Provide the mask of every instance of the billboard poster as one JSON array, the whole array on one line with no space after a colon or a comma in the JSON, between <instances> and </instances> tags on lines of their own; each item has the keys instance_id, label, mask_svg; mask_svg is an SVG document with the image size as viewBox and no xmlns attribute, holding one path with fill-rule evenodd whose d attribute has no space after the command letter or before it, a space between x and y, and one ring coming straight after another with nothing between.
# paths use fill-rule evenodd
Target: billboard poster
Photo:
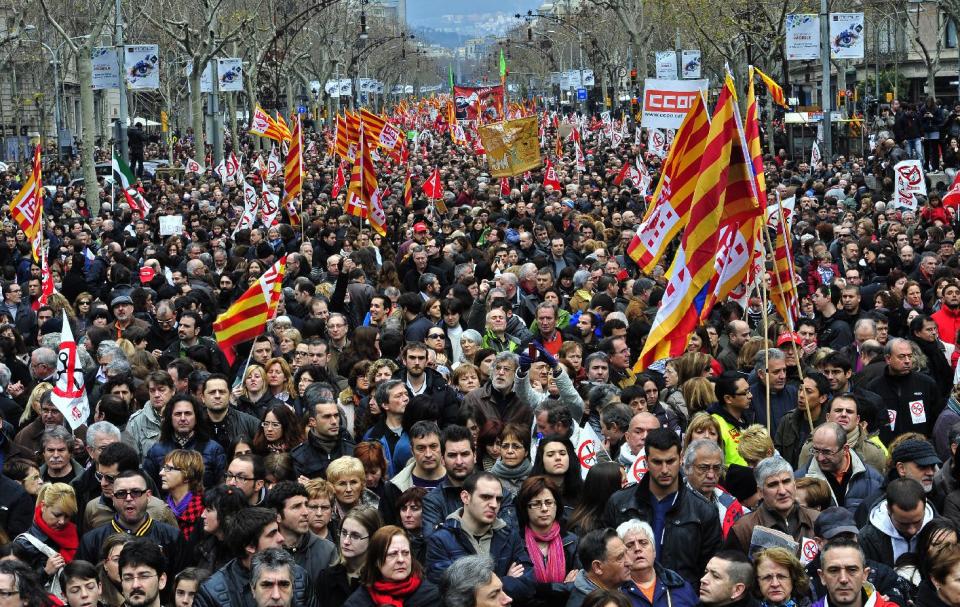
<instances>
[{"instance_id":1,"label":"billboard poster","mask_svg":"<svg viewBox=\"0 0 960 607\"><path fill-rule=\"evenodd\" d=\"M820 29L819 16L815 14L787 14L786 19L786 51L788 60L815 60L820 58Z\"/></svg>"},{"instance_id":2,"label":"billboard poster","mask_svg":"<svg viewBox=\"0 0 960 607\"><path fill-rule=\"evenodd\" d=\"M682 79L699 79L701 76L701 54L700 50L683 50L681 53Z\"/></svg>"},{"instance_id":3,"label":"billboard poster","mask_svg":"<svg viewBox=\"0 0 960 607\"><path fill-rule=\"evenodd\" d=\"M499 85L490 87L474 87L454 86L456 116L457 120L478 121L482 123L496 122L503 119L503 87Z\"/></svg>"},{"instance_id":4,"label":"billboard poster","mask_svg":"<svg viewBox=\"0 0 960 607\"><path fill-rule=\"evenodd\" d=\"M132 90L150 90L159 88L159 50L158 45L126 45L124 49L124 64L127 87Z\"/></svg>"},{"instance_id":5,"label":"billboard poster","mask_svg":"<svg viewBox=\"0 0 960 607\"><path fill-rule=\"evenodd\" d=\"M218 68L218 86L220 92L238 92L243 91L243 71L241 58L225 58L217 60Z\"/></svg>"},{"instance_id":6,"label":"billboard poster","mask_svg":"<svg viewBox=\"0 0 960 607\"><path fill-rule=\"evenodd\" d=\"M656 51L655 70L657 79L676 79L678 76L677 61L677 55L675 51Z\"/></svg>"},{"instance_id":7,"label":"billboard poster","mask_svg":"<svg viewBox=\"0 0 960 607\"><path fill-rule=\"evenodd\" d=\"M864 13L831 13L829 22L831 57L835 59L864 59Z\"/></svg>"},{"instance_id":8,"label":"billboard poster","mask_svg":"<svg viewBox=\"0 0 960 607\"><path fill-rule=\"evenodd\" d=\"M115 47L94 47L92 50L92 90L118 89L120 85L120 71L117 53Z\"/></svg>"}]
</instances>

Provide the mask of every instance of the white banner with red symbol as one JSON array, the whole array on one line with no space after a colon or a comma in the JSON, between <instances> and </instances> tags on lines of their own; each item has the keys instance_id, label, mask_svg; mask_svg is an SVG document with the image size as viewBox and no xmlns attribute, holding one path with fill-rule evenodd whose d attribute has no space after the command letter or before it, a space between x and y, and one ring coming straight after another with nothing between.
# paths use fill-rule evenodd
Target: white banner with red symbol
<instances>
[{"instance_id":1,"label":"white banner with red symbol","mask_svg":"<svg viewBox=\"0 0 960 607\"><path fill-rule=\"evenodd\" d=\"M598 463L610 460L609 456L606 451L602 437L597 434L590 424L586 424L579 433L577 448L577 456L580 463L582 477L585 479L590 469Z\"/></svg>"},{"instance_id":2,"label":"white banner with red symbol","mask_svg":"<svg viewBox=\"0 0 960 607\"><path fill-rule=\"evenodd\" d=\"M916 159L903 160L894 167L896 188L893 203L895 208L916 210L918 206L917 195L927 196L927 190L921 161Z\"/></svg>"},{"instance_id":3,"label":"white banner with red symbol","mask_svg":"<svg viewBox=\"0 0 960 607\"><path fill-rule=\"evenodd\" d=\"M70 425L71 429L75 430L86 422L90 414L89 404L85 390L83 368L80 362L77 350L77 344L73 336L67 315L63 313L62 320L61 343L57 358L57 381L52 391L51 400Z\"/></svg>"}]
</instances>

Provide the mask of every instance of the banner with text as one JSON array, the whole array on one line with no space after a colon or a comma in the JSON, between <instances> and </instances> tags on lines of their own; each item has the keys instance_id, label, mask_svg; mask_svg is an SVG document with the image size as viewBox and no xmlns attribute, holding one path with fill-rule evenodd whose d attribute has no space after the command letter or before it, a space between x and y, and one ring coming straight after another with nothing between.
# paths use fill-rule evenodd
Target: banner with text
<instances>
[{"instance_id":1,"label":"banner with text","mask_svg":"<svg viewBox=\"0 0 960 607\"><path fill-rule=\"evenodd\" d=\"M503 118L503 86L483 87L472 87L454 86L456 116L457 120L467 120L474 121L479 119L484 123L499 121Z\"/></svg>"},{"instance_id":2,"label":"banner with text","mask_svg":"<svg viewBox=\"0 0 960 607\"><path fill-rule=\"evenodd\" d=\"M158 45L126 45L124 49L124 64L127 87L132 90L146 90L159 89L160 83L159 49Z\"/></svg>"},{"instance_id":3,"label":"banner with text","mask_svg":"<svg viewBox=\"0 0 960 607\"><path fill-rule=\"evenodd\" d=\"M820 58L820 31L819 16L815 14L787 14L786 19L786 51L788 60L815 60Z\"/></svg>"},{"instance_id":4,"label":"banner with text","mask_svg":"<svg viewBox=\"0 0 960 607\"><path fill-rule=\"evenodd\" d=\"M92 90L118 89L120 85L120 71L117 53L115 47L94 47L92 50Z\"/></svg>"},{"instance_id":5,"label":"banner with text","mask_svg":"<svg viewBox=\"0 0 960 607\"><path fill-rule=\"evenodd\" d=\"M678 77L677 62L677 55L675 51L657 51L655 64L656 68L655 71L657 79L675 79Z\"/></svg>"},{"instance_id":6,"label":"banner with text","mask_svg":"<svg viewBox=\"0 0 960 607\"><path fill-rule=\"evenodd\" d=\"M704 94L708 85L708 80L704 79L694 80L646 79L644 85L642 126L647 128L670 129L678 129L697 95Z\"/></svg>"},{"instance_id":7,"label":"banner with text","mask_svg":"<svg viewBox=\"0 0 960 607\"><path fill-rule=\"evenodd\" d=\"M495 178L515 176L539 167L542 165L538 135L538 120L536 116L529 116L524 118L484 125L478 128L478 133L486 153L491 176Z\"/></svg>"}]
</instances>

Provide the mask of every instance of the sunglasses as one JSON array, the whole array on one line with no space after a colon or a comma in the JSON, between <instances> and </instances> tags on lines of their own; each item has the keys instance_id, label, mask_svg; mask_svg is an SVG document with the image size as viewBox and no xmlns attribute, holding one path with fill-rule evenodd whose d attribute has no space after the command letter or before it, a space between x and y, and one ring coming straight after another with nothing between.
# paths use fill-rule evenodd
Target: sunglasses
<instances>
[{"instance_id":1,"label":"sunglasses","mask_svg":"<svg viewBox=\"0 0 960 607\"><path fill-rule=\"evenodd\" d=\"M428 334L427 337L430 338L437 338L441 339L444 338L444 334L440 333L442 334Z\"/></svg>"}]
</instances>

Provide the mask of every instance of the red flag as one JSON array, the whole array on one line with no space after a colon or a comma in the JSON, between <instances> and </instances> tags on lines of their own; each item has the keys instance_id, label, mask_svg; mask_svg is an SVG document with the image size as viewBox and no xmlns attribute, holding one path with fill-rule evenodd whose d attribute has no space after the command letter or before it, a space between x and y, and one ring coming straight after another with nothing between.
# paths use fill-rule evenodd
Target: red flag
<instances>
[{"instance_id":1,"label":"red flag","mask_svg":"<svg viewBox=\"0 0 960 607\"><path fill-rule=\"evenodd\" d=\"M556 191L560 191L562 188L557 176L556 171L550 160L548 159L545 167L543 184L545 187L550 186Z\"/></svg>"},{"instance_id":2,"label":"red flag","mask_svg":"<svg viewBox=\"0 0 960 607\"><path fill-rule=\"evenodd\" d=\"M942 203L944 207L960 208L960 173L958 173L947 192L942 199Z\"/></svg>"},{"instance_id":3,"label":"red flag","mask_svg":"<svg viewBox=\"0 0 960 607\"><path fill-rule=\"evenodd\" d=\"M434 200L441 198L443 194L443 187L438 168L435 168L429 179L423 184L422 189L429 199Z\"/></svg>"},{"instance_id":4,"label":"red flag","mask_svg":"<svg viewBox=\"0 0 960 607\"><path fill-rule=\"evenodd\" d=\"M331 198L336 198L341 190L346 184L345 177L343 169L343 163L341 162L338 169L335 181L331 193Z\"/></svg>"},{"instance_id":5,"label":"red flag","mask_svg":"<svg viewBox=\"0 0 960 607\"><path fill-rule=\"evenodd\" d=\"M623 181L623 180L629 176L630 166L629 162L623 162L622 169L614 180L614 184L619 186Z\"/></svg>"},{"instance_id":6,"label":"red flag","mask_svg":"<svg viewBox=\"0 0 960 607\"><path fill-rule=\"evenodd\" d=\"M48 262L48 255L46 250L43 250L41 258L42 286L39 301L40 305L47 305L49 296L53 294L55 290L54 282Z\"/></svg>"},{"instance_id":7,"label":"red flag","mask_svg":"<svg viewBox=\"0 0 960 607\"><path fill-rule=\"evenodd\" d=\"M510 178L504 177L500 179L500 193L502 197L509 197L511 190L509 179Z\"/></svg>"}]
</instances>

